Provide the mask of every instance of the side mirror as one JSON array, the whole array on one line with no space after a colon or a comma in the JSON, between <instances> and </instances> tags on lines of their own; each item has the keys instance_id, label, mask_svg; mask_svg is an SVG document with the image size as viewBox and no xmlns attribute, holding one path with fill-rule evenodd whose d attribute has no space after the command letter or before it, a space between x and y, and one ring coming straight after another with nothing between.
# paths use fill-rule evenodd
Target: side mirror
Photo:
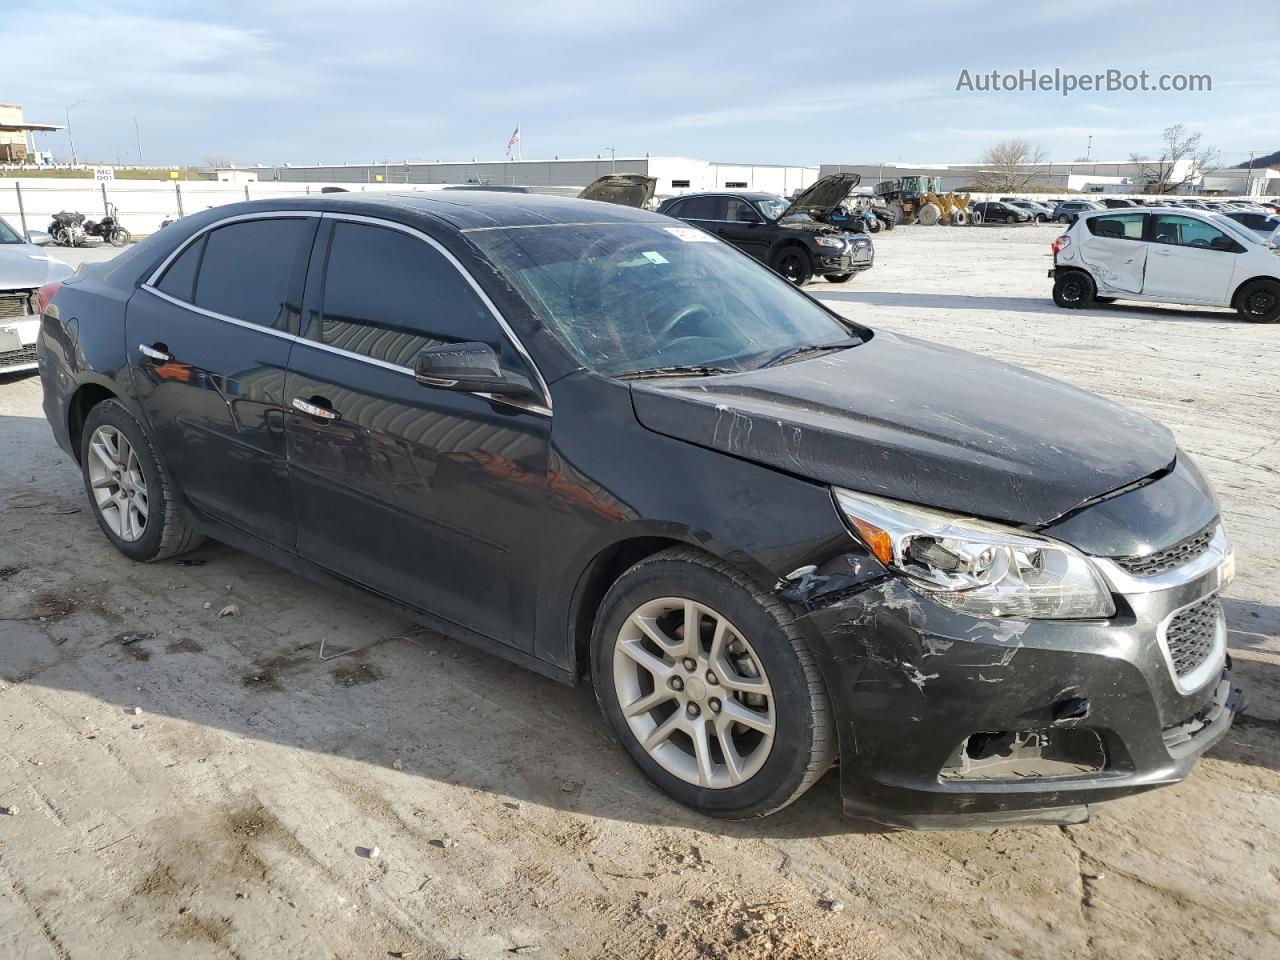
<instances>
[{"instance_id":1,"label":"side mirror","mask_svg":"<svg viewBox=\"0 0 1280 960\"><path fill-rule=\"evenodd\" d=\"M527 381L510 376L503 371L497 354L489 344L477 342L463 342L425 348L416 355L414 365L415 379L424 386L462 392L483 393L541 402L541 397L537 395Z\"/></svg>"},{"instance_id":2,"label":"side mirror","mask_svg":"<svg viewBox=\"0 0 1280 960\"><path fill-rule=\"evenodd\" d=\"M1214 250L1226 252L1235 252L1236 245L1234 241L1227 237L1223 236L1218 236L1211 239L1210 244L1210 248Z\"/></svg>"},{"instance_id":3,"label":"side mirror","mask_svg":"<svg viewBox=\"0 0 1280 960\"><path fill-rule=\"evenodd\" d=\"M44 231L38 230L28 230L28 242L38 246L47 246L52 242L52 238L50 234Z\"/></svg>"}]
</instances>

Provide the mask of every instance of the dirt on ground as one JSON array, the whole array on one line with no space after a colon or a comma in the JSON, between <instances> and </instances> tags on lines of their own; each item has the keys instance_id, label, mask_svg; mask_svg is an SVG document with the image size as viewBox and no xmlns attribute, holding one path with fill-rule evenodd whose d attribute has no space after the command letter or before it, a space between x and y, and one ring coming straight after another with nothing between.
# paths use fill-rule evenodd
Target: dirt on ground
<instances>
[{"instance_id":1,"label":"dirt on ground","mask_svg":"<svg viewBox=\"0 0 1280 960\"><path fill-rule=\"evenodd\" d=\"M0 807L0 904L0 956L7 960L341 958L795 958L1260 958L1280 956L1280 621L1274 577L1280 539L1280 329L1238 323L1230 312L1117 304L1078 312L1053 307L1046 274L1053 227L914 228L877 235L877 267L843 286L818 281L809 290L852 318L1025 365L1118 400L1167 423L1216 484L1238 555L1239 578L1227 594L1231 651L1251 700L1243 718L1183 784L1101 806L1084 826L896 834L843 818L833 776L776 817L741 825L710 820L678 807L647 785L603 727L589 690L568 688L434 635L364 602L336 593L215 543L178 560L138 566L114 553L93 523L76 466L56 449L42 415L38 378L0 377ZM324 652L375 645L350 656L322 662Z\"/></svg>"}]
</instances>

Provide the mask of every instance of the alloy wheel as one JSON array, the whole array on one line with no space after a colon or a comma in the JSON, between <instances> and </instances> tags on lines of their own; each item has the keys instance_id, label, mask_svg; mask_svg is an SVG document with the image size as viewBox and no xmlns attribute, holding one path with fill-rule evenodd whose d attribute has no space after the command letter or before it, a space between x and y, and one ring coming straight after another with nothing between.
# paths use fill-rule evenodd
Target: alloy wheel
<instances>
[{"instance_id":1,"label":"alloy wheel","mask_svg":"<svg viewBox=\"0 0 1280 960\"><path fill-rule=\"evenodd\" d=\"M756 774L767 760L775 739L776 725L773 692L759 657L746 638L726 618L709 607L688 598L670 597L647 601L631 613L620 630L614 644L613 679L619 707L633 735L649 756L672 775L701 788L722 789L742 784Z\"/></svg>"},{"instance_id":2,"label":"alloy wheel","mask_svg":"<svg viewBox=\"0 0 1280 960\"><path fill-rule=\"evenodd\" d=\"M148 499L146 482L138 456L128 439L114 427L104 424L95 430L89 441L90 460L88 469L93 495L98 509L111 531L123 540L130 542L139 540L145 532L148 515Z\"/></svg>"}]
</instances>

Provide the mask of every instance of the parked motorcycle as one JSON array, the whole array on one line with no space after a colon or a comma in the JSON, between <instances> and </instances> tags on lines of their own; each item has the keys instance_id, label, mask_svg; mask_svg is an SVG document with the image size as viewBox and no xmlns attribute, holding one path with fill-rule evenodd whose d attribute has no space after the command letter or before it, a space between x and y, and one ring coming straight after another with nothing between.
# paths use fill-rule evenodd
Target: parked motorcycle
<instances>
[{"instance_id":1,"label":"parked motorcycle","mask_svg":"<svg viewBox=\"0 0 1280 960\"><path fill-rule=\"evenodd\" d=\"M85 228L85 218L83 214L63 211L53 215L48 231L55 245L70 247L80 247L89 245L88 233Z\"/></svg>"},{"instance_id":2,"label":"parked motorcycle","mask_svg":"<svg viewBox=\"0 0 1280 960\"><path fill-rule=\"evenodd\" d=\"M85 221L84 226L86 234L91 237L97 237L117 247L122 247L128 244L132 238L130 232L119 223L118 210L115 204L107 203L107 214L99 221Z\"/></svg>"}]
</instances>

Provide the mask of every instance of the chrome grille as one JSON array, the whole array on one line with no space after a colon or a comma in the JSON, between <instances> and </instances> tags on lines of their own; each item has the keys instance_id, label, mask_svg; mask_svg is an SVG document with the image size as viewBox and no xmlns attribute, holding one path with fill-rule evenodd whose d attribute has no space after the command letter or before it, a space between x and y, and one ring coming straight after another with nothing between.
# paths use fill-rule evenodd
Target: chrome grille
<instances>
[{"instance_id":1,"label":"chrome grille","mask_svg":"<svg viewBox=\"0 0 1280 960\"><path fill-rule=\"evenodd\" d=\"M1204 663L1214 648L1220 612L1220 597L1215 593L1184 609L1170 619L1165 632L1165 642L1175 671L1178 676L1185 676Z\"/></svg>"},{"instance_id":2,"label":"chrome grille","mask_svg":"<svg viewBox=\"0 0 1280 960\"><path fill-rule=\"evenodd\" d=\"M1189 562L1204 553L1209 547L1217 528L1217 521L1198 533L1171 546L1144 556L1124 556L1110 558L1119 566L1129 574L1140 577L1152 577L1175 569Z\"/></svg>"},{"instance_id":3,"label":"chrome grille","mask_svg":"<svg viewBox=\"0 0 1280 960\"><path fill-rule=\"evenodd\" d=\"M0 319L22 318L34 315L35 312L32 291L23 290L0 293Z\"/></svg>"}]
</instances>

